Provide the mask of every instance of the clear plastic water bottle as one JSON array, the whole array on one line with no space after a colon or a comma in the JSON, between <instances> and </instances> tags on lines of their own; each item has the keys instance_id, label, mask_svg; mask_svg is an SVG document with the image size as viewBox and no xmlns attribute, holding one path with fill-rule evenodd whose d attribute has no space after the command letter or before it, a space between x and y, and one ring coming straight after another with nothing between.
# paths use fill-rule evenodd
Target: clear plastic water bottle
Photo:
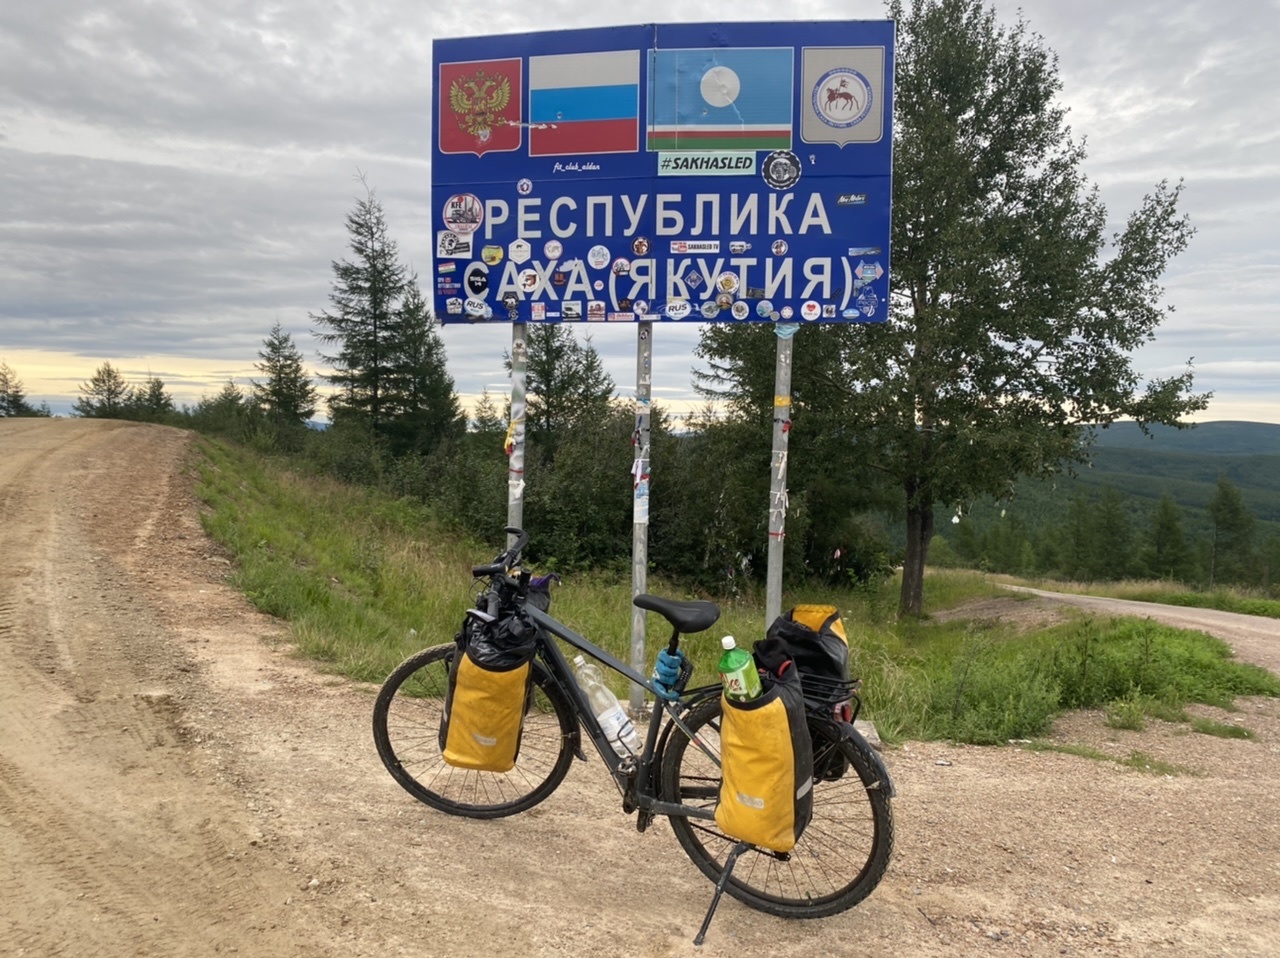
<instances>
[{"instance_id":1,"label":"clear plastic water bottle","mask_svg":"<svg viewBox=\"0 0 1280 958\"><path fill-rule=\"evenodd\" d=\"M592 709L608 740L619 756L640 755L641 747L639 736L631 720L611 690L605 685L601 671L596 665L587 662L581 654L574 658L575 675L579 684L586 694Z\"/></svg>"},{"instance_id":2,"label":"clear plastic water bottle","mask_svg":"<svg viewBox=\"0 0 1280 958\"><path fill-rule=\"evenodd\" d=\"M737 649L734 636L724 636L721 641L724 651L718 665L718 670L721 675L724 693L727 698L738 701L749 701L758 697L763 690L753 656L745 650Z\"/></svg>"}]
</instances>

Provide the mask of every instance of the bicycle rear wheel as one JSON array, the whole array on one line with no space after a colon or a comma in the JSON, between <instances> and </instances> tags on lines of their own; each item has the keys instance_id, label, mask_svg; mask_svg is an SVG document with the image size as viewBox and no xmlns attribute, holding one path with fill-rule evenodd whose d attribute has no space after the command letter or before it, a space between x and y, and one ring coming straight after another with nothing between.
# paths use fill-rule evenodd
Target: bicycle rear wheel
<instances>
[{"instance_id":1,"label":"bicycle rear wheel","mask_svg":"<svg viewBox=\"0 0 1280 958\"><path fill-rule=\"evenodd\" d=\"M826 775L813 781L813 817L792 851L784 855L754 846L738 859L726 888L728 894L749 906L780 917L826 917L852 908L875 889L887 867L893 845L893 823L887 784L862 742L845 737L833 723L809 721L817 769L832 769L846 760L851 769L834 782ZM677 728L673 730L661 760L664 800L707 809L716 808L721 779L719 766ZM712 881L719 881L726 857L737 842L722 833L711 820L672 815L669 820L680 844L700 870ZM684 718L690 730L719 760L721 703L718 697L695 706Z\"/></svg>"},{"instance_id":2,"label":"bicycle rear wheel","mask_svg":"<svg viewBox=\"0 0 1280 958\"><path fill-rule=\"evenodd\" d=\"M457 647L453 643L429 648L408 658L392 672L380 690L373 713L373 730L379 756L395 780L416 798L431 807L450 814L474 818L496 818L525 811L547 798L565 777L572 759L571 740L576 727L572 708L539 661L534 662L532 696L523 724L519 751L514 769L502 773L452 767L443 760L439 734L450 668Z\"/></svg>"}]
</instances>

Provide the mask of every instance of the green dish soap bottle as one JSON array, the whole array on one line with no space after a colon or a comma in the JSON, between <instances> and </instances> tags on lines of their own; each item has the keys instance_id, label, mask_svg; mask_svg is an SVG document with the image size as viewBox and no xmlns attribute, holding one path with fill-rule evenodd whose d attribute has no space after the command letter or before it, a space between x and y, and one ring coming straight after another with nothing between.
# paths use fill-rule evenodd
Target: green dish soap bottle
<instances>
[{"instance_id":1,"label":"green dish soap bottle","mask_svg":"<svg viewBox=\"0 0 1280 958\"><path fill-rule=\"evenodd\" d=\"M758 672L752 654L736 647L734 636L724 636L721 641L724 651L717 667L722 679L724 695L731 700L744 702L753 700L761 694L762 688Z\"/></svg>"}]
</instances>

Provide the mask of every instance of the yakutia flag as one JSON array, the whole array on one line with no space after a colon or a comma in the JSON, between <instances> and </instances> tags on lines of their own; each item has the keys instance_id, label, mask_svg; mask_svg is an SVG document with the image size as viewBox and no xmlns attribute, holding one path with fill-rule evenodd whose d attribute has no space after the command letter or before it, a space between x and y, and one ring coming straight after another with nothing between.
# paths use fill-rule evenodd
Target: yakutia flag
<instances>
[{"instance_id":1,"label":"yakutia flag","mask_svg":"<svg viewBox=\"0 0 1280 958\"><path fill-rule=\"evenodd\" d=\"M545 56L530 56L529 62L530 114L530 156L546 156L632 152L639 150L639 50L625 50Z\"/></svg>"},{"instance_id":2,"label":"yakutia flag","mask_svg":"<svg viewBox=\"0 0 1280 958\"><path fill-rule=\"evenodd\" d=\"M792 48L756 48L659 49L650 51L647 147L651 150L756 150L789 149L792 144L794 68Z\"/></svg>"}]
</instances>

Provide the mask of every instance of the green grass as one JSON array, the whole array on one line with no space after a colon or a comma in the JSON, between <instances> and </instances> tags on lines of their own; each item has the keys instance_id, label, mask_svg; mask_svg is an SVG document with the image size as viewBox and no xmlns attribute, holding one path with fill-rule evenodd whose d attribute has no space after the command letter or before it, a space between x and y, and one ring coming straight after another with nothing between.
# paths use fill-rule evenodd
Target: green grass
<instances>
[{"instance_id":1,"label":"green grass","mask_svg":"<svg viewBox=\"0 0 1280 958\"><path fill-rule=\"evenodd\" d=\"M1036 740L1021 747L1031 751L1046 751L1062 753L1097 761L1110 762L1147 774L1175 776L1180 775L1198 776L1200 773L1195 769L1165 762L1140 751L1131 751L1128 756L1122 758L1114 756L1093 747L1076 744L1062 744Z\"/></svg>"},{"instance_id":2,"label":"green grass","mask_svg":"<svg viewBox=\"0 0 1280 958\"><path fill-rule=\"evenodd\" d=\"M1250 730L1234 724L1222 723L1199 717L1192 717L1189 724L1196 732L1217 737L1235 739L1254 739L1254 735Z\"/></svg>"},{"instance_id":3,"label":"green grass","mask_svg":"<svg viewBox=\"0 0 1280 958\"><path fill-rule=\"evenodd\" d=\"M1080 615L1051 628L1022 633L996 620L897 620L898 581L853 590L790 582L782 604L829 603L841 609L850 643L853 674L863 680L864 711L884 740L943 739L987 744L1041 736L1062 710L1103 707L1119 721L1137 722L1143 715L1188 722L1184 706L1195 701L1228 709L1238 695L1280 695L1280 677L1233 661L1227 645L1200 633L1177 630L1139 619L1097 619ZM290 622L298 651L338 674L378 684L402 658L424 646L451 641L476 592L469 567L491 560L505 543L479 543L461 538L420 503L296 474L280 464L239 448L202 438L198 493L206 503L205 528L235 556L234 582L260 609ZM630 661L631 585L629 576L598 573L570 576L554 593L552 614L624 661ZM682 640L697 669L695 683L714 682L720 635L733 634L745 648L764 634L763 598L756 589L721 603L722 617L712 630ZM927 614L1004 592L987 576L949 570L925 578ZM664 620L647 615L647 664L669 635ZM691 594L651 573L648 591L677 598L717 598ZM615 691L625 695L625 681L615 675Z\"/></svg>"}]
</instances>

